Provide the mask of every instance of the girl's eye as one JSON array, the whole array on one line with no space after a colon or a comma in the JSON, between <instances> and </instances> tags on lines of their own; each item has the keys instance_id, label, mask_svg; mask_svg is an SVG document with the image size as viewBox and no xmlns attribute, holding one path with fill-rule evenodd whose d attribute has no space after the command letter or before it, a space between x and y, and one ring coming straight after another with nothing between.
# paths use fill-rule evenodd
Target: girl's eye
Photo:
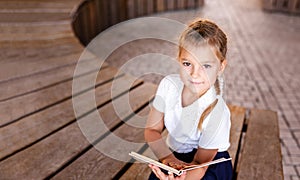
<instances>
[{"instance_id":1,"label":"girl's eye","mask_svg":"<svg viewBox=\"0 0 300 180\"><path fill-rule=\"evenodd\" d=\"M185 66L191 66L191 63L187 62L186 62L181 63Z\"/></svg>"},{"instance_id":2,"label":"girl's eye","mask_svg":"<svg viewBox=\"0 0 300 180\"><path fill-rule=\"evenodd\" d=\"M211 65L207 64L205 64L202 66L206 69L211 68Z\"/></svg>"}]
</instances>

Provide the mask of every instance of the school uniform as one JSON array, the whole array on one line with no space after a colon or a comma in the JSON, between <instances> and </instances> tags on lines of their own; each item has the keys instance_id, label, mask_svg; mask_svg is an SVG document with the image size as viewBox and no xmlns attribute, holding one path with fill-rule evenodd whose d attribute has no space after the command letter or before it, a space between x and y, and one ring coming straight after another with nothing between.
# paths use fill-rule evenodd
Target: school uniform
<instances>
[{"instance_id":1,"label":"school uniform","mask_svg":"<svg viewBox=\"0 0 300 180\"><path fill-rule=\"evenodd\" d=\"M216 94L215 88L213 86L204 94L198 99L190 105L182 107L182 92L184 85L178 74L173 74L165 77L160 83L157 90L155 98L152 105L157 110L164 113L164 124L168 132L166 143L173 152L176 158L185 162L190 163L193 159L198 147L206 149L219 149L214 159L218 159L222 157L229 158L229 155L227 151L230 145L229 139L230 133L230 113L229 109L221 96ZM220 179L228 180L232 178L232 165L230 161L228 161L209 166L203 179ZM208 106L212 104L217 99L217 103L209 115L204 119L201 130L198 129L198 125L201 115ZM152 173L149 178L150 179L156 178L154 174Z\"/></svg>"}]
</instances>

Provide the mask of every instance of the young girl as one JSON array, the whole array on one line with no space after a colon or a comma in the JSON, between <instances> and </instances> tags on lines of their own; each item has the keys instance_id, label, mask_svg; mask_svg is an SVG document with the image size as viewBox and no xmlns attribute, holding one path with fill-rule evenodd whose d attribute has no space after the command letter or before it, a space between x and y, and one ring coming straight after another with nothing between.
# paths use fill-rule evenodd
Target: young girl
<instances>
[{"instance_id":1,"label":"young girl","mask_svg":"<svg viewBox=\"0 0 300 180\"><path fill-rule=\"evenodd\" d=\"M188 164L199 164L223 157L230 158L227 150L230 145L229 141L230 125L230 112L222 97L222 75L226 65L227 38L223 31L213 22L206 20L197 20L189 25L187 29L183 32L180 38L178 60L180 64L180 75L168 75L161 81L157 90L153 105L147 121L147 127L145 130L145 138L152 150L162 163L178 168ZM189 171L178 177L176 177L163 171L154 165L150 165L152 172L149 179L206 179L230 180L232 177L232 163L229 161ZM165 142L161 135L165 127L169 133Z\"/></svg>"}]
</instances>

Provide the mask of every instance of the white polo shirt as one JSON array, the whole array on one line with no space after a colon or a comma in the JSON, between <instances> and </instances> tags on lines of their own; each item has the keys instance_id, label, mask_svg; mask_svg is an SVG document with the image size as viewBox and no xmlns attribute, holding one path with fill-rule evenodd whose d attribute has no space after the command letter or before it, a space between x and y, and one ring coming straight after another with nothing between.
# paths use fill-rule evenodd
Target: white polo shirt
<instances>
[{"instance_id":1,"label":"white polo shirt","mask_svg":"<svg viewBox=\"0 0 300 180\"><path fill-rule=\"evenodd\" d=\"M206 149L218 149L218 152L226 151L230 145L229 139L230 135L230 128L231 124L230 119L230 112L222 97L216 94L214 86L211 87L208 91L192 104L182 108L182 92L184 85L178 74L173 74L165 77L160 83L157 90L155 98L153 102L153 107L159 111L164 113L164 124L169 133L166 142L170 148L180 153L186 153L191 151L195 148L200 147ZM216 100L218 98L218 102L210 114L204 119L201 132L198 128L198 125L201 115L208 106Z\"/></svg>"}]
</instances>

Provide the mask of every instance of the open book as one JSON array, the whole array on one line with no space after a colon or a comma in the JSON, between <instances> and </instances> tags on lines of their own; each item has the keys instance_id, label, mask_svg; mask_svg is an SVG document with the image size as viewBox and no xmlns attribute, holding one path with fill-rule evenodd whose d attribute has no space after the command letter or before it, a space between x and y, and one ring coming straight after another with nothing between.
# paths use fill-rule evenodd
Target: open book
<instances>
[{"instance_id":1,"label":"open book","mask_svg":"<svg viewBox=\"0 0 300 180\"><path fill-rule=\"evenodd\" d=\"M176 169L164 164L150 158L142 155L135 152L132 152L128 154L133 157L135 159L141 162L152 164L161 168L169 172L171 172L179 176L185 171L187 171L203 167L222 162L231 160L233 158L222 158L208 162L197 165L194 165L186 166L183 168L179 170Z\"/></svg>"}]
</instances>

